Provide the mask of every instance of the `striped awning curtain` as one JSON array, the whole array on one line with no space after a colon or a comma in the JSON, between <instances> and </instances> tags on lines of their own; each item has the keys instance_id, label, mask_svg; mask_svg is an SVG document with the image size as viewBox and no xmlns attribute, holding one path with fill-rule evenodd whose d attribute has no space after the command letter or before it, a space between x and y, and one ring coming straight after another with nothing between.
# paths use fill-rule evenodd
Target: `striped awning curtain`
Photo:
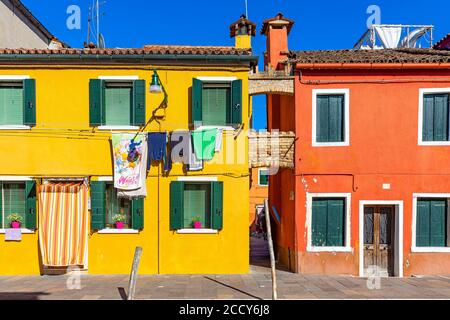
<instances>
[{"instance_id":1,"label":"striped awning curtain","mask_svg":"<svg viewBox=\"0 0 450 320\"><path fill-rule=\"evenodd\" d=\"M39 241L43 265L51 267L82 266L85 262L85 254L87 249L88 231L88 193L86 183L49 183L39 185Z\"/></svg>"}]
</instances>

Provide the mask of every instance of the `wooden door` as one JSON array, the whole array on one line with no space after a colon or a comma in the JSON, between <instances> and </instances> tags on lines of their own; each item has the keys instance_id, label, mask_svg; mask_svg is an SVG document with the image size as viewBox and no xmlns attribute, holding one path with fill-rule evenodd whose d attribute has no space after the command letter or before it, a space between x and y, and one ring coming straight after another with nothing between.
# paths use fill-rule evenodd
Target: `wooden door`
<instances>
[{"instance_id":1,"label":"wooden door","mask_svg":"<svg viewBox=\"0 0 450 320\"><path fill-rule=\"evenodd\" d=\"M394 218L395 210L394 206L366 206L364 210L364 270L366 275L369 273L373 274L376 270L380 276L394 276L394 234L395 230L394 225ZM371 272L367 269L373 265Z\"/></svg>"}]
</instances>

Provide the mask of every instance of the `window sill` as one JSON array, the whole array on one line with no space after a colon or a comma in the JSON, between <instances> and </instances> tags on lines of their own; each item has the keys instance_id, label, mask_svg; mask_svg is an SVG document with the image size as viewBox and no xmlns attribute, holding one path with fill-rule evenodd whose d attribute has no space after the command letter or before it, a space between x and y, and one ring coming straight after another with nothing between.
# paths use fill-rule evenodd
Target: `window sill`
<instances>
[{"instance_id":1,"label":"window sill","mask_svg":"<svg viewBox=\"0 0 450 320\"><path fill-rule=\"evenodd\" d=\"M25 229L20 229L22 234L35 234L36 231L35 230ZM6 229L0 229L0 234L4 234L6 233Z\"/></svg>"},{"instance_id":2,"label":"window sill","mask_svg":"<svg viewBox=\"0 0 450 320\"><path fill-rule=\"evenodd\" d=\"M345 147L350 145L349 142L331 142L327 143L313 142L312 145L312 147Z\"/></svg>"},{"instance_id":3,"label":"window sill","mask_svg":"<svg viewBox=\"0 0 450 320\"><path fill-rule=\"evenodd\" d=\"M196 130L213 129L222 129L224 131L236 131L236 129L234 127L230 126L219 126L207 125L203 126L204 125L195 128Z\"/></svg>"},{"instance_id":4,"label":"window sill","mask_svg":"<svg viewBox=\"0 0 450 320\"><path fill-rule=\"evenodd\" d=\"M315 246L317 247L309 247L307 248L307 252L352 252L352 248L350 247L319 247Z\"/></svg>"},{"instance_id":5,"label":"window sill","mask_svg":"<svg viewBox=\"0 0 450 320\"><path fill-rule=\"evenodd\" d=\"M421 146L450 146L450 141L419 141L418 145Z\"/></svg>"},{"instance_id":6,"label":"window sill","mask_svg":"<svg viewBox=\"0 0 450 320\"><path fill-rule=\"evenodd\" d=\"M210 229L180 229L176 231L178 232L176 233L181 234L217 234L218 232L218 230Z\"/></svg>"},{"instance_id":7,"label":"window sill","mask_svg":"<svg viewBox=\"0 0 450 320\"><path fill-rule=\"evenodd\" d=\"M105 125L107 126L100 126L99 125L98 130L106 131L119 130L139 130L139 126L111 126Z\"/></svg>"},{"instance_id":8,"label":"window sill","mask_svg":"<svg viewBox=\"0 0 450 320\"><path fill-rule=\"evenodd\" d=\"M450 247L412 247L411 250L412 253L450 253Z\"/></svg>"},{"instance_id":9,"label":"window sill","mask_svg":"<svg viewBox=\"0 0 450 320\"><path fill-rule=\"evenodd\" d=\"M139 230L129 229L104 229L98 231L98 234L139 234Z\"/></svg>"},{"instance_id":10,"label":"window sill","mask_svg":"<svg viewBox=\"0 0 450 320\"><path fill-rule=\"evenodd\" d=\"M31 127L26 125L0 125L0 130L27 130L31 129Z\"/></svg>"}]
</instances>

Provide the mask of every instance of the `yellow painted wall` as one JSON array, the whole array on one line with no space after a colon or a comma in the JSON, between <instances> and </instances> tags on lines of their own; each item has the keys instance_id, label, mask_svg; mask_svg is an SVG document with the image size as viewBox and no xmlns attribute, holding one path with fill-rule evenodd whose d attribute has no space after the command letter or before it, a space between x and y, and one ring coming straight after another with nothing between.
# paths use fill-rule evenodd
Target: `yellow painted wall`
<instances>
[{"instance_id":1,"label":"yellow painted wall","mask_svg":"<svg viewBox=\"0 0 450 320\"><path fill-rule=\"evenodd\" d=\"M130 272L135 246L143 246L143 253L139 271L143 274L198 273L246 273L249 269L248 208L249 198L248 155L247 134L244 129L235 141L232 132L225 132L223 150L215 156L212 162L207 162L203 171L188 174L215 177L224 182L224 214L223 230L214 235L182 235L169 231L169 183L184 175L181 164L175 164L169 177L158 177L159 168L152 165L147 182L148 195L145 201L144 230L137 234L89 234L88 272L94 274L124 274ZM0 66L0 75L28 75L36 80L37 112L37 126L29 130L0 130L0 176L62 177L85 176L92 177L112 175L112 163L109 138L111 132L94 130L89 125L89 80L101 76L138 76L150 83L153 67L51 66ZM200 76L233 76L243 80L243 104L242 117L245 130L249 125L251 104L248 95L248 69L241 67L157 67L161 79L170 97L165 120L150 123L146 131L171 131L177 129L189 129L190 92L193 78ZM40 274L37 233L25 234L21 243L4 242L4 235L0 233L0 274ZM147 120L151 117L152 111L162 100L162 95L152 95L147 92ZM235 152L223 152L228 149Z\"/></svg>"}]
</instances>

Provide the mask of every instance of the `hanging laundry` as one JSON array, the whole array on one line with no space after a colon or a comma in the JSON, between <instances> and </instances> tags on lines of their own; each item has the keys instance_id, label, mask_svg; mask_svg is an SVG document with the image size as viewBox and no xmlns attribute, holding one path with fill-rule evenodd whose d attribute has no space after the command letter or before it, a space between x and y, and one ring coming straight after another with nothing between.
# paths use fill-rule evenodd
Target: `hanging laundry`
<instances>
[{"instance_id":1,"label":"hanging laundry","mask_svg":"<svg viewBox=\"0 0 450 320\"><path fill-rule=\"evenodd\" d=\"M223 134L223 130L222 128L218 128L217 131L215 147L215 152L220 152L222 147Z\"/></svg>"},{"instance_id":2,"label":"hanging laundry","mask_svg":"<svg viewBox=\"0 0 450 320\"><path fill-rule=\"evenodd\" d=\"M171 161L168 160L167 154L167 150L168 134L165 132L153 132L148 134L148 157L147 170L150 170L152 160L153 161L163 161L164 165L164 171L170 171L171 167Z\"/></svg>"},{"instance_id":3,"label":"hanging laundry","mask_svg":"<svg viewBox=\"0 0 450 320\"><path fill-rule=\"evenodd\" d=\"M194 149L196 155L198 159L203 160L212 160L214 156L215 152L216 144L216 138L218 130L214 128L210 129L198 129L192 132L192 136Z\"/></svg>"},{"instance_id":4,"label":"hanging laundry","mask_svg":"<svg viewBox=\"0 0 450 320\"><path fill-rule=\"evenodd\" d=\"M125 198L132 199L142 197L147 197L146 183L147 171L146 172L147 158L148 157L146 137L144 133L144 139L142 145L141 154L140 169L140 173L139 175L141 180L140 183L141 187L134 189L130 190L126 190L118 189L117 192L117 198Z\"/></svg>"},{"instance_id":5,"label":"hanging laundry","mask_svg":"<svg viewBox=\"0 0 450 320\"><path fill-rule=\"evenodd\" d=\"M197 171L203 169L203 161L198 159L195 154L193 147L192 139L190 131L174 131L171 135L171 158L172 162L180 162L186 165L187 171Z\"/></svg>"},{"instance_id":6,"label":"hanging laundry","mask_svg":"<svg viewBox=\"0 0 450 320\"><path fill-rule=\"evenodd\" d=\"M145 134L126 133L113 133L112 138L112 146L114 161L114 187L123 190L134 190L142 188L145 183L145 162L144 163L144 170L142 170L142 162L146 160L142 158L147 151L146 136Z\"/></svg>"}]
</instances>

